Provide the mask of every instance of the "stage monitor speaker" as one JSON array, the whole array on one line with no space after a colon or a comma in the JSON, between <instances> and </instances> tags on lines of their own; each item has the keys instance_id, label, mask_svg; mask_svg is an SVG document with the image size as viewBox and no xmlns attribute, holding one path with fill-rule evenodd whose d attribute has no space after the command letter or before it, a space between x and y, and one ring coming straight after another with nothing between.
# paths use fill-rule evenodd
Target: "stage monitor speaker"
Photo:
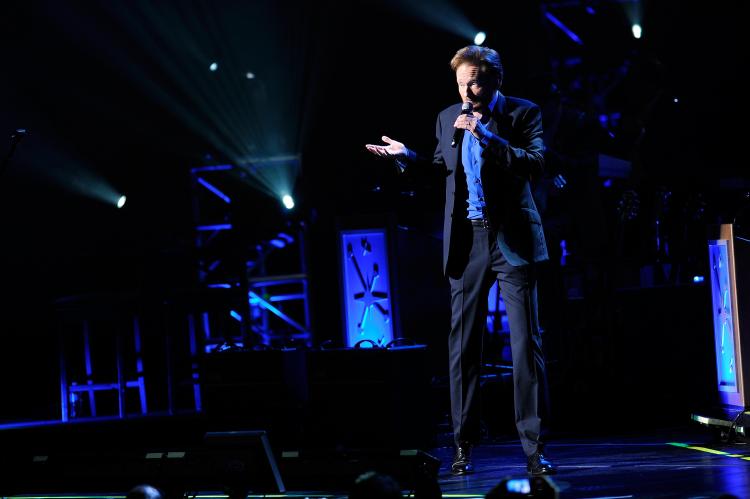
<instances>
[{"instance_id":1,"label":"stage monitor speaker","mask_svg":"<svg viewBox=\"0 0 750 499\"><path fill-rule=\"evenodd\" d=\"M285 350L243 351L206 354L202 361L202 394L204 412L214 429L233 429L239 427L254 427L266 429L274 446L299 444L304 421L304 412L308 399L307 368L307 351L289 349Z\"/></svg>"},{"instance_id":2,"label":"stage monitor speaker","mask_svg":"<svg viewBox=\"0 0 750 499\"><path fill-rule=\"evenodd\" d=\"M235 431L216 433L205 433L203 439L193 439L186 434L184 446L173 442L161 446L159 434L142 435L144 440L129 445L118 441L115 435L110 441L104 432L98 442L87 441L78 446L62 439L44 450L29 448L4 449L2 479L0 483L0 495L81 493L126 492L136 485L146 483L162 490L169 497L183 497L188 493L223 491L233 496L249 493L278 493L286 491L265 431Z\"/></svg>"},{"instance_id":3,"label":"stage monitor speaker","mask_svg":"<svg viewBox=\"0 0 750 499\"><path fill-rule=\"evenodd\" d=\"M280 468L290 489L325 490L335 492L349 492L354 484L356 478L365 472L372 471L391 476L397 481L403 490L420 491L435 490L437 483L437 477L440 467L440 460L424 451L408 449L375 449L319 450L288 450L282 451L279 463Z\"/></svg>"},{"instance_id":4,"label":"stage monitor speaker","mask_svg":"<svg viewBox=\"0 0 750 499\"><path fill-rule=\"evenodd\" d=\"M147 473L148 483L161 484L166 489L185 494L212 491L223 491L233 497L244 497L249 493L284 493L285 488L265 431L227 431L206 433L203 447L195 449L189 449L183 453L175 450L154 454Z\"/></svg>"}]
</instances>

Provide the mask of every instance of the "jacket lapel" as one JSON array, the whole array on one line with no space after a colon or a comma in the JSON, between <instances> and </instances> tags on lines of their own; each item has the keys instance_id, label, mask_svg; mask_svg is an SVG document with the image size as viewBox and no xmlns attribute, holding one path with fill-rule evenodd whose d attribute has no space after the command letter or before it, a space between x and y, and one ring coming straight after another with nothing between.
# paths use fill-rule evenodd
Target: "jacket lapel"
<instances>
[{"instance_id":1,"label":"jacket lapel","mask_svg":"<svg viewBox=\"0 0 750 499\"><path fill-rule=\"evenodd\" d=\"M508 121L510 117L506 115L506 98L502 93L498 91L498 99L494 108L491 114L491 118L488 127L493 134L505 136L509 125Z\"/></svg>"}]
</instances>

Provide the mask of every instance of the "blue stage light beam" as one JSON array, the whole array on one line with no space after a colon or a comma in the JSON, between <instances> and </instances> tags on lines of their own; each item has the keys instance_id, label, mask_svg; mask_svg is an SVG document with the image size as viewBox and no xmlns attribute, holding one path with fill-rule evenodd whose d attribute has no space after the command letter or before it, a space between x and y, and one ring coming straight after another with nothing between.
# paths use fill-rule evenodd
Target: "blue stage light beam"
<instances>
[{"instance_id":1,"label":"blue stage light beam","mask_svg":"<svg viewBox=\"0 0 750 499\"><path fill-rule=\"evenodd\" d=\"M94 167L88 164L87 160L77 156L53 138L48 136L44 136L38 147L26 150L24 154L25 160L30 165L30 174L42 181L50 183L63 190L91 199L101 202L112 207L117 206L123 196L121 191L115 188L109 180L101 174L95 171Z\"/></svg>"},{"instance_id":2,"label":"blue stage light beam","mask_svg":"<svg viewBox=\"0 0 750 499\"><path fill-rule=\"evenodd\" d=\"M301 157L297 155L281 155L266 157L253 157L244 159L237 167L249 176L249 181L254 183L257 188L261 189L270 196L280 200L289 209L287 205L290 200L294 206L294 200L290 197L294 189L294 184L301 166ZM284 198L289 195L289 199Z\"/></svg>"},{"instance_id":3,"label":"blue stage light beam","mask_svg":"<svg viewBox=\"0 0 750 499\"><path fill-rule=\"evenodd\" d=\"M465 39L469 40L473 40L479 31L471 22L461 9L452 0L426 0L407 2L403 2L399 0L387 0L394 10L398 10L413 17L417 20L423 23Z\"/></svg>"},{"instance_id":4,"label":"blue stage light beam","mask_svg":"<svg viewBox=\"0 0 750 499\"><path fill-rule=\"evenodd\" d=\"M75 5L56 11L55 19L60 27L108 65L138 86L155 101L171 112L196 134L206 140L224 157L237 166L252 158L297 155L302 146L305 122L310 113L304 112L311 85L308 68L316 62L309 56L309 40L302 36L290 40L289 33L306 33L310 31L312 5L290 13L275 2L238 2L215 9L202 2L176 3L135 2L131 3L105 2L96 11ZM291 192L297 176L297 170L284 170L291 176L270 180L262 174L258 178L249 177L247 183L277 200L282 192ZM261 44L264 50L247 50ZM104 29L115 25L119 30Z\"/></svg>"}]
</instances>

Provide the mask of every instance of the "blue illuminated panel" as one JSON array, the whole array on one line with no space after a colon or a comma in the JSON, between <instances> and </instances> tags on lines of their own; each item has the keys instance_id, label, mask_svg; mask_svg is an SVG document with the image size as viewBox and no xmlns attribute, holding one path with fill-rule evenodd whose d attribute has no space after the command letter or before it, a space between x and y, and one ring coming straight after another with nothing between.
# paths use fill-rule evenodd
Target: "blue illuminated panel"
<instances>
[{"instance_id":1,"label":"blue illuminated panel","mask_svg":"<svg viewBox=\"0 0 750 499\"><path fill-rule=\"evenodd\" d=\"M382 347L393 340L393 324L391 314L391 297L386 232L384 228L371 230L349 230L340 232L342 291L343 295L346 345L351 347L361 340L367 339Z\"/></svg>"},{"instance_id":2,"label":"blue illuminated panel","mask_svg":"<svg viewBox=\"0 0 750 499\"><path fill-rule=\"evenodd\" d=\"M709 241L709 253L711 269L711 283L713 310L716 362L717 360L718 387L721 392L738 393L737 381L733 311L732 307L733 301L727 244L726 240Z\"/></svg>"}]
</instances>

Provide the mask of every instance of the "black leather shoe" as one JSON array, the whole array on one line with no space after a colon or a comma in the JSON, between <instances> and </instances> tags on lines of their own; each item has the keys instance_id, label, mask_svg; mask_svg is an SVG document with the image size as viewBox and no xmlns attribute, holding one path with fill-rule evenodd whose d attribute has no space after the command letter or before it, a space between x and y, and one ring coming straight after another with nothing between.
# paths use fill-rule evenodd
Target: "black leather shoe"
<instances>
[{"instance_id":1,"label":"black leather shoe","mask_svg":"<svg viewBox=\"0 0 750 499\"><path fill-rule=\"evenodd\" d=\"M530 475L534 476L555 474L556 470L550 461L546 459L541 452L537 452L528 457L527 471Z\"/></svg>"},{"instance_id":2,"label":"black leather shoe","mask_svg":"<svg viewBox=\"0 0 750 499\"><path fill-rule=\"evenodd\" d=\"M456 452L451 467L451 473L454 475L465 475L473 472L474 468L471 460L471 456L473 445L467 442L461 442L456 448Z\"/></svg>"}]
</instances>

